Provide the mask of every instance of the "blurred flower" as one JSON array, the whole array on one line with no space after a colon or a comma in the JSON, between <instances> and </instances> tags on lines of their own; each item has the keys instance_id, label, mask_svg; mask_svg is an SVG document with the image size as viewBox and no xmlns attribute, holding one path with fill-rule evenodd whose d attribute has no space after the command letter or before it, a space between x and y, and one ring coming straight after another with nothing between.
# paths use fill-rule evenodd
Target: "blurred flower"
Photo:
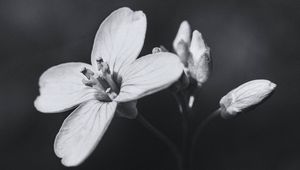
<instances>
[{"instance_id":1,"label":"blurred flower","mask_svg":"<svg viewBox=\"0 0 300 170\"><path fill-rule=\"evenodd\" d=\"M255 80L245 83L234 89L227 94L223 97L221 98L220 103L220 113L223 118L230 118L235 116L239 113L243 111L251 108L259 104L271 94L276 87L276 84L273 83L267 80L266 80L260 79L262 80Z\"/></svg>"},{"instance_id":2,"label":"blurred flower","mask_svg":"<svg viewBox=\"0 0 300 170\"><path fill-rule=\"evenodd\" d=\"M91 61L92 65L76 62L61 64L53 67L44 72L39 80L40 94L34 102L36 109L42 112L49 113L60 112L71 109L79 105L66 119L56 137L54 144L54 148L56 155L62 159L62 163L66 166L74 166L78 165L84 161L94 149L102 137L116 112L125 117L133 118L137 115L136 100L144 96L151 94L168 87L180 77L182 73L183 67L177 56L171 53L161 52L147 55L136 60L144 43L146 28L146 17L142 11L133 11L125 7L115 11L103 21L97 33L95 38L91 56Z\"/></svg>"},{"instance_id":3,"label":"blurred flower","mask_svg":"<svg viewBox=\"0 0 300 170\"><path fill-rule=\"evenodd\" d=\"M183 21L180 26L174 41L173 42L173 46L174 50L177 54L184 65L186 69L186 75L191 78L191 79L196 81L198 86L202 86L207 80L210 73L211 65L212 63L210 55L210 51L209 47L207 47L204 41L200 32L196 30L194 30L192 36L192 40L190 39L191 35L191 31L189 23L187 21Z\"/></svg>"}]
</instances>

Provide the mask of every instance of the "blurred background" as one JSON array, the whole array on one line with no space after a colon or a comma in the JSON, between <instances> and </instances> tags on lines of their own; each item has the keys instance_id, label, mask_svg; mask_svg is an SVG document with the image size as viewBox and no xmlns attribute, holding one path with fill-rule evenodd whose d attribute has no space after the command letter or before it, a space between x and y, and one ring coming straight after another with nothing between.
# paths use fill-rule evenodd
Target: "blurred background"
<instances>
[{"instance_id":1,"label":"blurred background","mask_svg":"<svg viewBox=\"0 0 300 170\"><path fill-rule=\"evenodd\" d=\"M153 0L149 1L99 0L0 0L0 103L0 170L27 169L66 169L55 155L53 149L54 138L63 121L70 112L51 114L38 113L32 104L38 93L38 80L43 71L52 66L71 61L90 62L90 54L95 34L101 22L114 10L125 5L135 10L143 10L147 16L148 24L146 39L142 54L150 53L153 47L163 45L170 49L180 23L184 20L188 20L192 28L200 31L211 49L213 60L213 74L203 88L198 91L192 123L196 124L218 106L219 99L230 90L247 81L262 78L271 80L278 85L275 94L261 106L232 120L216 119L208 125L199 140L196 152L196 165L200 170L300 170L300 115L299 110L300 102L300 55L300 2L296 0L257 0L247 1L197 0L191 1ZM176 162L166 146L136 121L115 117L102 140L91 156L80 166L72 169L134 170L155 170L176 169ZM139 110L147 119L164 132L179 145L181 144L181 117L177 109L175 100L166 90L144 98L137 103Z\"/></svg>"}]
</instances>

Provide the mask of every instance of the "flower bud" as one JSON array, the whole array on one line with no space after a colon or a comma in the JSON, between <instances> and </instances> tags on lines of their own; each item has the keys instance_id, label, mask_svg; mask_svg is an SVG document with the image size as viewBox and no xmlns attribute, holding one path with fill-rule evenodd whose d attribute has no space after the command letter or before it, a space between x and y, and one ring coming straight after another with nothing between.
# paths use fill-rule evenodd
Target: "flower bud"
<instances>
[{"instance_id":1,"label":"flower bud","mask_svg":"<svg viewBox=\"0 0 300 170\"><path fill-rule=\"evenodd\" d=\"M183 21L180 26L176 36L173 42L173 47L175 51L184 65L187 65L187 59L189 56L189 49L188 49L190 45L190 41L191 31L189 23L187 21Z\"/></svg>"},{"instance_id":2,"label":"flower bud","mask_svg":"<svg viewBox=\"0 0 300 170\"><path fill-rule=\"evenodd\" d=\"M181 89L186 89L185 93L190 93L189 95L195 92L197 88L202 86L207 80L209 76L211 70L212 62L210 55L210 49L206 45L202 37L201 33L197 30L193 31L193 35L191 37L191 29L189 24L187 21L183 21L180 26L176 36L173 42L173 47L175 52L180 59L184 66L184 79L180 80L188 80L177 84L176 89L180 90ZM153 51L155 52L158 50L156 49Z\"/></svg>"},{"instance_id":3,"label":"flower bud","mask_svg":"<svg viewBox=\"0 0 300 170\"><path fill-rule=\"evenodd\" d=\"M191 57L189 57L188 62L188 68L192 78L196 80L198 86L202 86L202 84L206 82L209 76L211 68L212 62L210 55L210 51L209 47L206 46L202 37L201 33L196 30L194 30L192 38L190 48L189 47Z\"/></svg>"},{"instance_id":4,"label":"flower bud","mask_svg":"<svg viewBox=\"0 0 300 170\"><path fill-rule=\"evenodd\" d=\"M158 53L161 52L168 52L168 51L165 47L161 45L160 47L154 47L152 50L152 54Z\"/></svg>"},{"instance_id":5,"label":"flower bud","mask_svg":"<svg viewBox=\"0 0 300 170\"><path fill-rule=\"evenodd\" d=\"M276 84L273 83L268 80L265 80L261 79L259 80L255 80L245 83L234 89L227 94L221 98L220 102L221 116L224 118L230 118L235 116L239 113L245 110L247 110L261 103L271 94L276 87Z\"/></svg>"},{"instance_id":6,"label":"flower bud","mask_svg":"<svg viewBox=\"0 0 300 170\"><path fill-rule=\"evenodd\" d=\"M162 52L161 48L157 47L154 47L152 50L152 54L156 54L157 53Z\"/></svg>"}]
</instances>

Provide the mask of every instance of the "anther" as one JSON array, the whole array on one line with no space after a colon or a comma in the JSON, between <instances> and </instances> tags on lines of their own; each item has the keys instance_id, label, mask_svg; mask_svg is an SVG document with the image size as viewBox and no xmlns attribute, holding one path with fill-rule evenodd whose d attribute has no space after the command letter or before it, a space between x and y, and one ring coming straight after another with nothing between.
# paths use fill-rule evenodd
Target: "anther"
<instances>
[{"instance_id":1,"label":"anther","mask_svg":"<svg viewBox=\"0 0 300 170\"><path fill-rule=\"evenodd\" d=\"M103 62L104 62L102 58L100 57L96 60L97 64L98 70L101 70L103 66Z\"/></svg>"},{"instance_id":2,"label":"anther","mask_svg":"<svg viewBox=\"0 0 300 170\"><path fill-rule=\"evenodd\" d=\"M89 79L95 74L90 70L85 67L81 70L81 73L87 77Z\"/></svg>"},{"instance_id":3,"label":"anther","mask_svg":"<svg viewBox=\"0 0 300 170\"><path fill-rule=\"evenodd\" d=\"M102 57L100 57L96 60L97 62L98 63L102 63L103 61Z\"/></svg>"},{"instance_id":4,"label":"anther","mask_svg":"<svg viewBox=\"0 0 300 170\"><path fill-rule=\"evenodd\" d=\"M86 68L83 68L81 72L81 73L87 77L87 79L83 79L82 81L84 85L94 88L98 90L99 90L99 96L102 96L100 100L104 100L105 97L106 96L108 101L115 99L119 90L117 86L112 78L111 72L109 66L107 62L104 62L102 58L98 58L96 61L97 67L97 72L94 73L94 72ZM104 95L104 99L103 97Z\"/></svg>"},{"instance_id":5,"label":"anther","mask_svg":"<svg viewBox=\"0 0 300 170\"><path fill-rule=\"evenodd\" d=\"M101 70L105 76L105 74L110 74L110 70L108 64L109 63L104 62L102 64L102 68Z\"/></svg>"}]
</instances>

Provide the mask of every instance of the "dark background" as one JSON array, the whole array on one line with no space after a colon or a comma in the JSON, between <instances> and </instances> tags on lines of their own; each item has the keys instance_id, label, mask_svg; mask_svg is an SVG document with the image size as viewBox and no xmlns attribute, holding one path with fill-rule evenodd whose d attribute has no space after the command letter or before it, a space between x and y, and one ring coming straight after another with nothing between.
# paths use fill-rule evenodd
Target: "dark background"
<instances>
[{"instance_id":1,"label":"dark background","mask_svg":"<svg viewBox=\"0 0 300 170\"><path fill-rule=\"evenodd\" d=\"M199 139L197 151L197 166L201 170L300 170L300 115L299 110L300 60L299 56L300 20L300 2L296 0L227 1L217 0L204 1L198 0L192 1L150 0L152 1L97 0L0 0L0 7L0 126L0 169L8 170L21 169L66 169L55 155L53 149L54 138L64 119L70 112L54 114L42 114L35 110L33 102L38 93L38 78L47 68L62 63L73 61L90 62L90 54L95 34L101 22L115 9L124 6L137 10L143 10L147 16L148 24L146 39L142 54L148 54L153 47L162 44L170 49L181 20L187 19L193 28L201 31L211 49L213 60L213 74L203 88L199 90L195 108L194 123L199 121L210 112L217 108L219 99L231 89L249 80L261 78L269 79L278 85L276 92L269 100L255 110L240 116L233 120L225 120L217 119L207 126L206 130ZM73 169L132 170L151 170L176 169L175 161L166 146L136 121L119 118L115 118L95 151L82 165ZM180 145L180 117L175 101L169 93L165 91L146 97L139 101L138 107L141 113Z\"/></svg>"}]
</instances>

